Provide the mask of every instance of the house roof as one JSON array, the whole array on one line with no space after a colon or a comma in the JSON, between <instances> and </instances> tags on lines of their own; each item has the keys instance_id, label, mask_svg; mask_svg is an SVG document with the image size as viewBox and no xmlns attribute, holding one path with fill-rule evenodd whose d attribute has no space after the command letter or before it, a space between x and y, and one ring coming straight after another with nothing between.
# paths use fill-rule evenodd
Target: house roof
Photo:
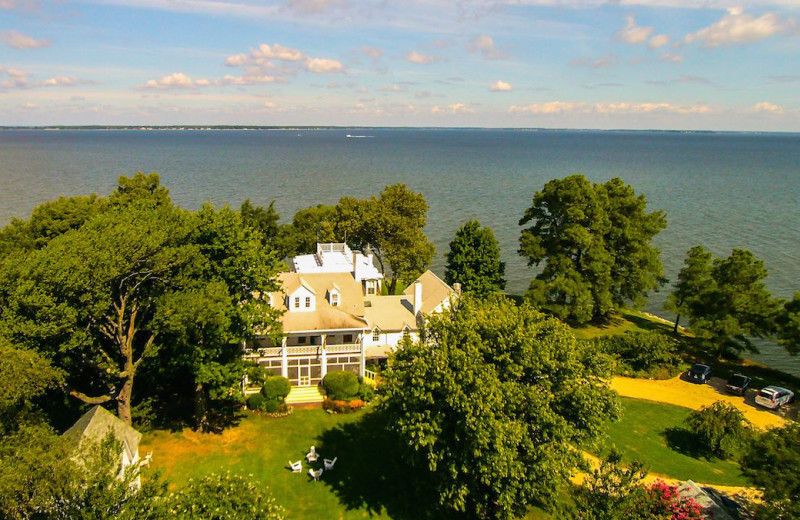
<instances>
[{"instance_id":1,"label":"house roof","mask_svg":"<svg viewBox=\"0 0 800 520\"><path fill-rule=\"evenodd\" d=\"M371 330L377 327L382 331L401 331L406 325L412 330L417 330L417 321L413 311L413 293L411 297L403 295L389 296L372 295L366 297L366 301L370 303L365 309L367 321Z\"/></svg>"},{"instance_id":2,"label":"house roof","mask_svg":"<svg viewBox=\"0 0 800 520\"><path fill-rule=\"evenodd\" d=\"M421 281L422 287L422 304L419 310L424 314L429 314L438 306L443 302L450 298L454 293L453 289L431 271L427 270L404 290L404 295L409 296L413 304L414 290L414 284Z\"/></svg>"},{"instance_id":3,"label":"house roof","mask_svg":"<svg viewBox=\"0 0 800 520\"><path fill-rule=\"evenodd\" d=\"M128 460L132 460L137 452L142 434L97 404L77 420L78 421L63 434L64 437L72 440L79 446L86 438L92 442L101 442L110 432L122 445L123 449L127 452Z\"/></svg>"},{"instance_id":4,"label":"house roof","mask_svg":"<svg viewBox=\"0 0 800 520\"><path fill-rule=\"evenodd\" d=\"M284 332L346 329L344 330L364 329L368 326L364 317L364 303L360 284L353 277L351 273L306 273L284 272L277 276L283 290L272 294L273 307L285 311L280 319ZM314 311L292 311L286 308L285 295L291 294L302 285L316 295ZM340 294L339 305L335 307L331 306L325 297L320 297L334 288L338 289Z\"/></svg>"}]
</instances>

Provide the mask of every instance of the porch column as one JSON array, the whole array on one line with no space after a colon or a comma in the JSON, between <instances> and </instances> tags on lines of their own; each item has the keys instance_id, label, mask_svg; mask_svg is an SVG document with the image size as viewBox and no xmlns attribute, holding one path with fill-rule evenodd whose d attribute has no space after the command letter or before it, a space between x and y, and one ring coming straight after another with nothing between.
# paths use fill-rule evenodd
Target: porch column
<instances>
[{"instance_id":1,"label":"porch column","mask_svg":"<svg viewBox=\"0 0 800 520\"><path fill-rule=\"evenodd\" d=\"M288 378L288 367L287 344L287 337L284 336L282 339L282 343L281 350L282 359L281 372L282 376Z\"/></svg>"},{"instance_id":2,"label":"porch column","mask_svg":"<svg viewBox=\"0 0 800 520\"><path fill-rule=\"evenodd\" d=\"M362 378L365 374L365 348L363 338L363 333L359 333L357 340L360 346L360 362L359 373Z\"/></svg>"},{"instance_id":3,"label":"porch column","mask_svg":"<svg viewBox=\"0 0 800 520\"><path fill-rule=\"evenodd\" d=\"M321 337L321 376L324 377L327 373L327 361L326 344L327 340L326 338L326 334L322 334Z\"/></svg>"}]
</instances>

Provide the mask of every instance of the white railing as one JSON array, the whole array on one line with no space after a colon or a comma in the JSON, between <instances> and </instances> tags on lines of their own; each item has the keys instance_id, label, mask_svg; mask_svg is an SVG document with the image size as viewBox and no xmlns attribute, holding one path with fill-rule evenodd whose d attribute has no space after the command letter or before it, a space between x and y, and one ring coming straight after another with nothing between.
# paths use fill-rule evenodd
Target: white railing
<instances>
[{"instance_id":1,"label":"white railing","mask_svg":"<svg viewBox=\"0 0 800 520\"><path fill-rule=\"evenodd\" d=\"M364 372L364 377L372 380L375 381L377 377L377 375L375 372L365 369Z\"/></svg>"}]
</instances>

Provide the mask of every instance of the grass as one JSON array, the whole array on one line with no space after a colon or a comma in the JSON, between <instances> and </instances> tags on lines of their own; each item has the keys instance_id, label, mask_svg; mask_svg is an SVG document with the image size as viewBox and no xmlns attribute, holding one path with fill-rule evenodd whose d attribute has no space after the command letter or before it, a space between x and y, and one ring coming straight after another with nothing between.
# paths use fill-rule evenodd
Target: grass
<instances>
[{"instance_id":1,"label":"grass","mask_svg":"<svg viewBox=\"0 0 800 520\"><path fill-rule=\"evenodd\" d=\"M744 486L748 484L740 472L739 465L734 461L708 460L697 456L682 437L680 426L692 410L684 408L655 402L625 398L621 398L623 408L621 420L610 426L606 445L607 449L614 445L623 453L623 460L629 461L635 458L645 462L651 472L681 480L691 479L699 483L736 486Z\"/></svg>"},{"instance_id":2,"label":"grass","mask_svg":"<svg viewBox=\"0 0 800 520\"><path fill-rule=\"evenodd\" d=\"M650 315L639 311L629 310L625 310L609 319L606 323L600 324L590 324L578 326L572 328L576 337L580 339L590 339L624 334L628 332L635 332L658 331L671 334L672 329L672 325L667 322L657 319Z\"/></svg>"},{"instance_id":3,"label":"grass","mask_svg":"<svg viewBox=\"0 0 800 520\"><path fill-rule=\"evenodd\" d=\"M377 413L363 412L347 415L330 415L318 409L297 410L289 417L276 420L248 414L237 426L219 434L203 434L190 431L172 432L159 431L144 436L142 451L153 451L152 469L161 471L173 485L181 485L191 478L197 478L212 472L226 471L251 477L254 481L265 485L286 510L286 517L294 519L347 519L366 518L423 519L444 517L435 507L435 500L421 484L423 479L414 475L414 471L393 456L391 429L381 423ZM311 445L315 446L321 458L314 468L322 467L322 458L338 457L334 470L324 473L319 483L312 481L306 472L311 467L303 458ZM288 468L288 462L303 459L303 473L292 473Z\"/></svg>"}]
</instances>

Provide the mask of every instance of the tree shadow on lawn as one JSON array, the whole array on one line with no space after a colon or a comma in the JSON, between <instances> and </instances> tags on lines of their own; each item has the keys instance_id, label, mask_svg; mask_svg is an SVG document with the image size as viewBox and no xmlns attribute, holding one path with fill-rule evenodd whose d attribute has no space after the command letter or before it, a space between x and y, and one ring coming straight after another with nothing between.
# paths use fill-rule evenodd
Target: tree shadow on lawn
<instances>
[{"instance_id":1,"label":"tree shadow on lawn","mask_svg":"<svg viewBox=\"0 0 800 520\"><path fill-rule=\"evenodd\" d=\"M696 459L701 459L710 461L714 459L707 450L703 448L697 440L694 434L687 429L679 426L664 429L662 434L666 441L669 448L676 452L690 457Z\"/></svg>"},{"instance_id":2,"label":"tree shadow on lawn","mask_svg":"<svg viewBox=\"0 0 800 520\"><path fill-rule=\"evenodd\" d=\"M364 509L372 516L383 514L399 520L456 518L452 512L443 509L439 504L428 473L414 468L403 459L403 446L391 426L377 410L365 414L361 420L324 431L320 437L318 450L330 457L337 456L337 461L334 468L324 474L321 480L332 489L343 506L349 510Z\"/></svg>"}]
</instances>

